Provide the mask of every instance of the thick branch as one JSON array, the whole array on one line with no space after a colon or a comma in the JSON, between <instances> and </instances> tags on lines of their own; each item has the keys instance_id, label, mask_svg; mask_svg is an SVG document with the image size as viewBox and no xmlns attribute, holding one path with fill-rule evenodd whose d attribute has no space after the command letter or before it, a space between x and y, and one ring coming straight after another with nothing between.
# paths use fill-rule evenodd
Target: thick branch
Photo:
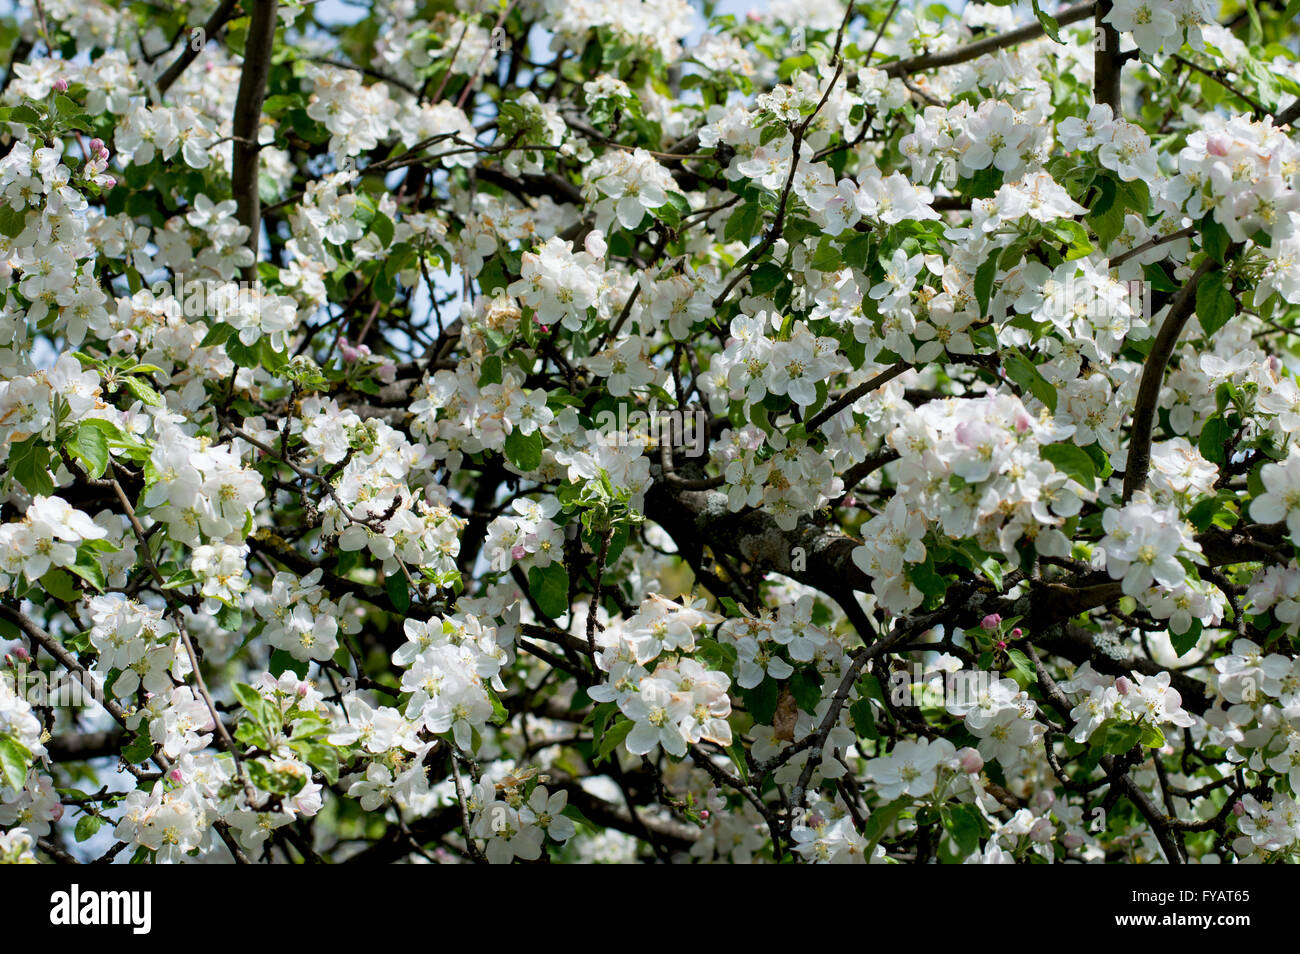
<instances>
[{"instance_id":1,"label":"thick branch","mask_svg":"<svg viewBox=\"0 0 1300 954\"><path fill-rule=\"evenodd\" d=\"M232 122L233 153L232 170L232 197L236 200L238 221L249 228L248 243L256 258L259 244L261 212L258 190L258 131L274 45L277 0L251 0L252 10L244 54L244 62ZM245 270L245 279L251 281L256 275L256 261Z\"/></svg>"},{"instance_id":2,"label":"thick branch","mask_svg":"<svg viewBox=\"0 0 1300 954\"><path fill-rule=\"evenodd\" d=\"M1120 115L1121 78L1123 61L1119 52L1120 38L1117 29L1102 20L1112 9L1112 0L1098 0L1096 7L1096 16L1094 40L1094 68L1095 72L1094 99L1096 103L1109 105L1116 116Z\"/></svg>"},{"instance_id":3,"label":"thick branch","mask_svg":"<svg viewBox=\"0 0 1300 954\"><path fill-rule=\"evenodd\" d=\"M203 26L196 46L193 38L188 38L184 48L177 58L158 79L157 85L159 96L164 95L170 87L184 72L204 48L208 39L214 36L230 18L238 4L238 0L223 0Z\"/></svg>"},{"instance_id":4,"label":"thick branch","mask_svg":"<svg viewBox=\"0 0 1300 954\"><path fill-rule=\"evenodd\" d=\"M1145 486L1150 464L1150 450L1153 426L1166 367L1183 329L1195 310L1196 291L1202 277L1212 269L1214 263L1208 256L1192 277L1176 295L1144 365L1134 412L1123 490L1123 501L1128 502L1135 492Z\"/></svg>"},{"instance_id":5,"label":"thick branch","mask_svg":"<svg viewBox=\"0 0 1300 954\"><path fill-rule=\"evenodd\" d=\"M891 77L900 77L923 71L962 63L977 59L981 56L1041 37L1046 33L1041 23L1035 22L1023 27L987 38L941 53L930 53L886 64L881 68ZM1054 16L1058 24L1063 27L1094 16L1095 4L1089 1L1069 7Z\"/></svg>"}]
</instances>

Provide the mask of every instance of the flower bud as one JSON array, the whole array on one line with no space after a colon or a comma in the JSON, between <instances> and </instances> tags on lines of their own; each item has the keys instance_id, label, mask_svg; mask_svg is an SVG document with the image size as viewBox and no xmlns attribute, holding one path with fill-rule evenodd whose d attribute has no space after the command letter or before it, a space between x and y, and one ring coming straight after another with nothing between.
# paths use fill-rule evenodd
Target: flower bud
<instances>
[{"instance_id":1,"label":"flower bud","mask_svg":"<svg viewBox=\"0 0 1300 954\"><path fill-rule=\"evenodd\" d=\"M1116 691L1122 696L1126 696L1134 688L1131 682L1127 677L1121 676L1116 679L1115 684Z\"/></svg>"},{"instance_id":2,"label":"flower bud","mask_svg":"<svg viewBox=\"0 0 1300 954\"><path fill-rule=\"evenodd\" d=\"M996 630L1002 621L1000 614L994 613L990 613L984 617L981 623L981 627L986 630Z\"/></svg>"},{"instance_id":3,"label":"flower bud","mask_svg":"<svg viewBox=\"0 0 1300 954\"><path fill-rule=\"evenodd\" d=\"M971 747L965 747L957 752L957 759L963 771L969 774L976 774L980 772L984 765L984 760L978 751Z\"/></svg>"},{"instance_id":4,"label":"flower bud","mask_svg":"<svg viewBox=\"0 0 1300 954\"><path fill-rule=\"evenodd\" d=\"M53 81L52 88L53 86L54 91L61 93L66 92L69 87L69 85L66 80L61 77Z\"/></svg>"}]
</instances>

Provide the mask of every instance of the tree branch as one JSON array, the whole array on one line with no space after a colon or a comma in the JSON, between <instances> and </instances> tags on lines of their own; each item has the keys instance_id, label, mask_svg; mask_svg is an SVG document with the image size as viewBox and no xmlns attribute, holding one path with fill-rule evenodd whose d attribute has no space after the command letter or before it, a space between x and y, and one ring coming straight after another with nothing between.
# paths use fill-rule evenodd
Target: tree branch
<instances>
[{"instance_id":1,"label":"tree branch","mask_svg":"<svg viewBox=\"0 0 1300 954\"><path fill-rule=\"evenodd\" d=\"M233 147L232 170L232 196L237 204L237 220L250 229L247 242L256 259L259 246L261 213L258 189L258 131L272 56L277 18L277 0L250 0L252 7L249 31L245 46L244 61L232 122ZM256 261L244 270L245 280L252 281L256 274Z\"/></svg>"}]
</instances>

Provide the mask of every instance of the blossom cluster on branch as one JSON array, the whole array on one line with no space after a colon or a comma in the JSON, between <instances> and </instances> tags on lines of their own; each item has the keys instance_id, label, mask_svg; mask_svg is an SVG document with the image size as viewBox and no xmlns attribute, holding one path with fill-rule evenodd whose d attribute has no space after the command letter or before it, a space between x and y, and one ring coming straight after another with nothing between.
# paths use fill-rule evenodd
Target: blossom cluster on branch
<instances>
[{"instance_id":1,"label":"blossom cluster on branch","mask_svg":"<svg viewBox=\"0 0 1300 954\"><path fill-rule=\"evenodd\" d=\"M0 39L11 50L0 99L0 861L447 862L1257 863L1300 859L1300 157L1295 4L1274 0L1098 0L1074 5L777 0L742 17L676 0L373 0L345 16L303 0L20 0ZM67 678L80 703L33 686Z\"/></svg>"}]
</instances>

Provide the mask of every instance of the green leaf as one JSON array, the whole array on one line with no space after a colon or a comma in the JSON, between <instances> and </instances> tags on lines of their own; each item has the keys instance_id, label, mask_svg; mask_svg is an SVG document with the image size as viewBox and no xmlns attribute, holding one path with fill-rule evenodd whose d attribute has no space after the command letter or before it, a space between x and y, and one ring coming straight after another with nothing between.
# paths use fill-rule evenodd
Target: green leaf
<instances>
[{"instance_id":1,"label":"green leaf","mask_svg":"<svg viewBox=\"0 0 1300 954\"><path fill-rule=\"evenodd\" d=\"M99 479L105 471L109 457L109 450L107 437L101 429L88 423L83 423L77 427L65 445L69 452L81 462L90 478Z\"/></svg>"},{"instance_id":2,"label":"green leaf","mask_svg":"<svg viewBox=\"0 0 1300 954\"><path fill-rule=\"evenodd\" d=\"M974 281L975 296L980 307L980 315L986 317L998 266L996 253L989 257L977 270Z\"/></svg>"},{"instance_id":3,"label":"green leaf","mask_svg":"<svg viewBox=\"0 0 1300 954\"><path fill-rule=\"evenodd\" d=\"M927 597L934 599L941 599L947 592L947 581L936 572L932 557L927 554L926 560L922 563L907 567L907 575L913 584Z\"/></svg>"},{"instance_id":4,"label":"green leaf","mask_svg":"<svg viewBox=\"0 0 1300 954\"><path fill-rule=\"evenodd\" d=\"M1234 432L1220 414L1214 414L1205 421L1198 443L1198 447L1201 453L1206 459L1215 464L1222 465L1226 463L1225 447L1232 437Z\"/></svg>"},{"instance_id":5,"label":"green leaf","mask_svg":"<svg viewBox=\"0 0 1300 954\"><path fill-rule=\"evenodd\" d=\"M260 693L250 685L236 682L233 687L233 691L241 706L251 714L256 714L261 712L264 700Z\"/></svg>"},{"instance_id":6,"label":"green leaf","mask_svg":"<svg viewBox=\"0 0 1300 954\"><path fill-rule=\"evenodd\" d=\"M1145 216L1150 206L1150 192L1147 184L1142 178L1129 181L1119 179L1115 181L1117 202L1126 210L1136 211L1140 216Z\"/></svg>"},{"instance_id":7,"label":"green leaf","mask_svg":"<svg viewBox=\"0 0 1300 954\"><path fill-rule=\"evenodd\" d=\"M271 654L269 662L269 671L278 678L282 674L287 671L292 671L301 679L305 678L309 667L308 660L298 660L285 650L279 649L274 649Z\"/></svg>"},{"instance_id":8,"label":"green leaf","mask_svg":"<svg viewBox=\"0 0 1300 954\"><path fill-rule=\"evenodd\" d=\"M382 213L376 213L370 227L380 241L381 245L386 248L391 244L394 235L395 227L391 219L386 215Z\"/></svg>"},{"instance_id":9,"label":"green leaf","mask_svg":"<svg viewBox=\"0 0 1300 954\"><path fill-rule=\"evenodd\" d=\"M79 594L71 576L62 569L55 568L46 572L40 579L40 585L45 591L56 598L65 602L74 602L79 598Z\"/></svg>"},{"instance_id":10,"label":"green leaf","mask_svg":"<svg viewBox=\"0 0 1300 954\"><path fill-rule=\"evenodd\" d=\"M133 376L127 376L123 378L123 382L134 397L149 406L158 407L164 406L164 402L159 392L141 378ZM256 366L257 362L253 361L248 366Z\"/></svg>"},{"instance_id":11,"label":"green leaf","mask_svg":"<svg viewBox=\"0 0 1300 954\"><path fill-rule=\"evenodd\" d=\"M1204 275L1199 282L1196 294L1196 312L1199 322L1207 337L1211 337L1236 314L1236 305L1232 293L1224 284L1225 277L1223 273L1215 271Z\"/></svg>"},{"instance_id":12,"label":"green leaf","mask_svg":"<svg viewBox=\"0 0 1300 954\"><path fill-rule=\"evenodd\" d=\"M880 734L876 726L874 709L871 703L871 698L879 698L883 695L880 688L878 679L873 675L868 674L859 679L857 686L859 698L849 709L857 735L870 740L880 739Z\"/></svg>"},{"instance_id":13,"label":"green leaf","mask_svg":"<svg viewBox=\"0 0 1300 954\"><path fill-rule=\"evenodd\" d=\"M845 264L864 272L870 259L871 245L871 233L856 233L844 244L843 257Z\"/></svg>"},{"instance_id":14,"label":"green leaf","mask_svg":"<svg viewBox=\"0 0 1300 954\"><path fill-rule=\"evenodd\" d=\"M1088 214L1088 221L1097 235L1102 247L1108 246L1124 229L1125 219L1125 212L1123 204L1117 201L1119 191L1116 180L1109 176L1101 176L1096 181L1101 193Z\"/></svg>"},{"instance_id":15,"label":"green leaf","mask_svg":"<svg viewBox=\"0 0 1300 954\"><path fill-rule=\"evenodd\" d=\"M17 791L21 791L25 785L27 770L33 759L32 753L24 746L10 735L0 735L0 774L7 786Z\"/></svg>"},{"instance_id":16,"label":"green leaf","mask_svg":"<svg viewBox=\"0 0 1300 954\"><path fill-rule=\"evenodd\" d=\"M1230 237L1225 227L1215 217L1211 211L1203 217L1198 224L1202 235L1202 243L1205 250L1211 257L1221 265L1226 264L1226 254L1231 242Z\"/></svg>"},{"instance_id":17,"label":"green leaf","mask_svg":"<svg viewBox=\"0 0 1300 954\"><path fill-rule=\"evenodd\" d=\"M602 735L596 754L595 764L599 765L603 761L609 758L616 747L624 741L636 725L632 720L622 717Z\"/></svg>"},{"instance_id":18,"label":"green leaf","mask_svg":"<svg viewBox=\"0 0 1300 954\"><path fill-rule=\"evenodd\" d=\"M739 241L747 243L757 234L761 211L757 203L749 202L741 205L729 218L724 229L724 241L728 242Z\"/></svg>"},{"instance_id":19,"label":"green leaf","mask_svg":"<svg viewBox=\"0 0 1300 954\"><path fill-rule=\"evenodd\" d=\"M868 818L864 831L864 835L868 840L868 846L864 853L868 859L873 855L876 846L884 836L890 826L911 802L911 797L905 795L886 806L879 808L872 812Z\"/></svg>"},{"instance_id":20,"label":"green leaf","mask_svg":"<svg viewBox=\"0 0 1300 954\"><path fill-rule=\"evenodd\" d=\"M751 288L755 296L765 295L781 285L786 279L785 271L779 266L769 262L757 267L750 277Z\"/></svg>"},{"instance_id":21,"label":"green leaf","mask_svg":"<svg viewBox=\"0 0 1300 954\"><path fill-rule=\"evenodd\" d=\"M1040 450L1041 457L1050 462L1059 470L1077 481L1089 491L1094 488L1096 477L1095 465L1088 453L1073 444L1065 443L1043 445Z\"/></svg>"},{"instance_id":22,"label":"green leaf","mask_svg":"<svg viewBox=\"0 0 1300 954\"><path fill-rule=\"evenodd\" d=\"M68 569L87 582L102 594L106 588L107 583L102 568L94 555L94 551L85 547L78 549L77 559Z\"/></svg>"},{"instance_id":23,"label":"green leaf","mask_svg":"<svg viewBox=\"0 0 1300 954\"><path fill-rule=\"evenodd\" d=\"M1023 389L1029 391L1055 414L1057 405L1057 394L1055 389L1041 374L1033 363L1017 350L1013 349L1004 355L1003 364L1008 376Z\"/></svg>"},{"instance_id":24,"label":"green leaf","mask_svg":"<svg viewBox=\"0 0 1300 954\"><path fill-rule=\"evenodd\" d=\"M969 804L959 804L945 807L941 815L944 826L954 841L956 852L962 859L978 850L981 839L985 833L985 824L977 808Z\"/></svg>"},{"instance_id":25,"label":"green leaf","mask_svg":"<svg viewBox=\"0 0 1300 954\"><path fill-rule=\"evenodd\" d=\"M385 589L395 609L400 613L406 613L411 604L411 599L408 582L405 574L399 570L387 576L385 583Z\"/></svg>"},{"instance_id":26,"label":"green leaf","mask_svg":"<svg viewBox=\"0 0 1300 954\"><path fill-rule=\"evenodd\" d=\"M499 726L505 725L509 718L509 713L495 692L488 688L487 692L493 709L493 714L490 720L492 724Z\"/></svg>"},{"instance_id":27,"label":"green leaf","mask_svg":"<svg viewBox=\"0 0 1300 954\"><path fill-rule=\"evenodd\" d=\"M805 668L796 671L789 679L787 684L799 708L808 713L814 713L821 700L822 677L815 669Z\"/></svg>"},{"instance_id":28,"label":"green leaf","mask_svg":"<svg viewBox=\"0 0 1300 954\"><path fill-rule=\"evenodd\" d=\"M1126 753L1140 742L1142 735L1142 727L1133 723L1112 723L1106 725L1101 733L1093 736L1092 745L1099 745L1104 753L1114 755L1121 755Z\"/></svg>"},{"instance_id":29,"label":"green leaf","mask_svg":"<svg viewBox=\"0 0 1300 954\"><path fill-rule=\"evenodd\" d=\"M750 689L740 689L739 692L746 709L758 725L772 725L774 719L779 697L779 690L775 680L766 676L758 685Z\"/></svg>"},{"instance_id":30,"label":"green leaf","mask_svg":"<svg viewBox=\"0 0 1300 954\"><path fill-rule=\"evenodd\" d=\"M1021 675L1028 682L1032 683L1036 681L1036 670L1031 660L1020 650L1012 648L1007 650L1008 657L1015 671Z\"/></svg>"},{"instance_id":31,"label":"green leaf","mask_svg":"<svg viewBox=\"0 0 1300 954\"><path fill-rule=\"evenodd\" d=\"M132 764L144 763L154 755L154 748L147 729L134 734L129 742L123 749L121 753L122 757Z\"/></svg>"},{"instance_id":32,"label":"green leaf","mask_svg":"<svg viewBox=\"0 0 1300 954\"><path fill-rule=\"evenodd\" d=\"M20 210L6 203L0 205L0 233L9 238L16 238L23 231L26 221L26 210Z\"/></svg>"},{"instance_id":33,"label":"green leaf","mask_svg":"<svg viewBox=\"0 0 1300 954\"><path fill-rule=\"evenodd\" d=\"M1039 20L1048 36L1055 42L1059 44L1063 42L1059 33L1059 24L1057 20L1042 10L1039 5L1039 0L1033 0L1032 6L1035 14Z\"/></svg>"},{"instance_id":34,"label":"green leaf","mask_svg":"<svg viewBox=\"0 0 1300 954\"><path fill-rule=\"evenodd\" d=\"M554 620L567 613L569 608L568 599L569 577L568 572L561 563L553 562L545 568L533 567L528 570L529 591L543 612Z\"/></svg>"},{"instance_id":35,"label":"green leaf","mask_svg":"<svg viewBox=\"0 0 1300 954\"><path fill-rule=\"evenodd\" d=\"M1171 644L1178 656L1182 657L1191 651L1199 641L1203 628L1201 620L1193 618L1187 631L1178 635L1170 631Z\"/></svg>"},{"instance_id":36,"label":"green leaf","mask_svg":"<svg viewBox=\"0 0 1300 954\"><path fill-rule=\"evenodd\" d=\"M100 816L87 814L81 817L76 824L74 831L74 835L76 842L80 843L85 841L94 836L103 824L103 820Z\"/></svg>"},{"instance_id":37,"label":"green leaf","mask_svg":"<svg viewBox=\"0 0 1300 954\"><path fill-rule=\"evenodd\" d=\"M36 436L25 441L12 443L7 461L7 469L21 487L30 494L47 496L54 493L54 484L50 472L50 453L48 448L40 443Z\"/></svg>"},{"instance_id":38,"label":"green leaf","mask_svg":"<svg viewBox=\"0 0 1300 954\"><path fill-rule=\"evenodd\" d=\"M810 268L820 271L836 271L843 267L843 260L842 253L835 246L829 237L824 237L819 243L809 263Z\"/></svg>"},{"instance_id":39,"label":"green leaf","mask_svg":"<svg viewBox=\"0 0 1300 954\"><path fill-rule=\"evenodd\" d=\"M508 460L523 473L534 472L540 465L542 460L543 442L540 430L536 430L525 436L519 428L515 428L505 439L505 454Z\"/></svg>"}]
</instances>

